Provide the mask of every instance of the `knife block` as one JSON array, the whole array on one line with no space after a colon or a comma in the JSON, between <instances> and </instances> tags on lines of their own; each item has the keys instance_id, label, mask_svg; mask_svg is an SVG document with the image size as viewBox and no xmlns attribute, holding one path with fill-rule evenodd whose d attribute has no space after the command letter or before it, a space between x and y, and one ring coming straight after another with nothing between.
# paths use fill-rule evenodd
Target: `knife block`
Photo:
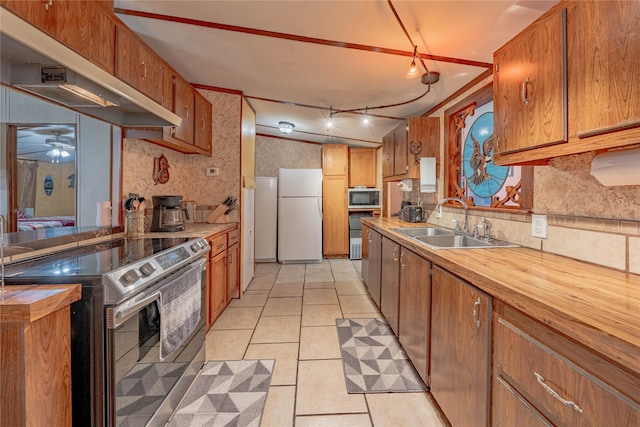
<instances>
[{"instance_id":1,"label":"knife block","mask_svg":"<svg viewBox=\"0 0 640 427\"><path fill-rule=\"evenodd\" d=\"M225 215L226 210L229 209L226 205L221 204L216 207L207 218L207 223L225 223L229 222L227 215Z\"/></svg>"}]
</instances>

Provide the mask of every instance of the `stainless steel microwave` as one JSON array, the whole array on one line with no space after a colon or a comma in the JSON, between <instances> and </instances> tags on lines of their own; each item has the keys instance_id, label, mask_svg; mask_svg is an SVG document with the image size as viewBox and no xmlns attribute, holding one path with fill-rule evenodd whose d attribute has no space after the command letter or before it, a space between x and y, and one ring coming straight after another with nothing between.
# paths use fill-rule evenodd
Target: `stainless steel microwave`
<instances>
[{"instance_id":1,"label":"stainless steel microwave","mask_svg":"<svg viewBox=\"0 0 640 427\"><path fill-rule=\"evenodd\" d=\"M368 209L366 208L376 209L380 209L380 189L374 188L348 188L348 208L353 209Z\"/></svg>"}]
</instances>

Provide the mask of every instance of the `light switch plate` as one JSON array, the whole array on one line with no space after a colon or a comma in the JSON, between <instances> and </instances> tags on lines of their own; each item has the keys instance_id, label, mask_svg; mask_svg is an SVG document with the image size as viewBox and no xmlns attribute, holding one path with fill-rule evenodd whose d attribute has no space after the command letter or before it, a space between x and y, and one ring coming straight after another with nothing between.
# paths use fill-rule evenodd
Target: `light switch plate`
<instances>
[{"instance_id":1,"label":"light switch plate","mask_svg":"<svg viewBox=\"0 0 640 427\"><path fill-rule=\"evenodd\" d=\"M219 168L215 167L210 167L206 168L206 176L219 176Z\"/></svg>"},{"instance_id":2,"label":"light switch plate","mask_svg":"<svg viewBox=\"0 0 640 427\"><path fill-rule=\"evenodd\" d=\"M532 214L532 237L547 238L547 219L546 215Z\"/></svg>"}]
</instances>

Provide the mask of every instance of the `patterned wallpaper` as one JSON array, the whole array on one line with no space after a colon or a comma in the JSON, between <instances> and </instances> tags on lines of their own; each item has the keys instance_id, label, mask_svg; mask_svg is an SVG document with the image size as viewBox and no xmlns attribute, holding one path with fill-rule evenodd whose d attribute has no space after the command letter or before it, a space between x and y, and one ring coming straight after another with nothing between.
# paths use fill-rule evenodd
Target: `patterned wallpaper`
<instances>
[{"instance_id":1,"label":"patterned wallpaper","mask_svg":"<svg viewBox=\"0 0 640 427\"><path fill-rule=\"evenodd\" d=\"M278 168L322 168L321 145L319 144L307 143L260 136L256 137L256 176L278 176Z\"/></svg>"},{"instance_id":2,"label":"patterned wallpaper","mask_svg":"<svg viewBox=\"0 0 640 427\"><path fill-rule=\"evenodd\" d=\"M132 139L124 139L123 161L123 195L133 192L141 195L148 199L151 208L151 195L182 195L184 201L195 201L197 205L214 206L219 204L229 195L239 198L240 186L240 154L239 147L240 131L241 95L203 90L201 92L213 105L213 140L212 144L213 154L211 158L200 155L187 155L142 140ZM168 159L170 180L165 184L154 184L153 175L154 158L163 154ZM205 172L207 167L218 167L221 175L214 177L205 176ZM237 212L233 212L231 220L237 221Z\"/></svg>"}]
</instances>

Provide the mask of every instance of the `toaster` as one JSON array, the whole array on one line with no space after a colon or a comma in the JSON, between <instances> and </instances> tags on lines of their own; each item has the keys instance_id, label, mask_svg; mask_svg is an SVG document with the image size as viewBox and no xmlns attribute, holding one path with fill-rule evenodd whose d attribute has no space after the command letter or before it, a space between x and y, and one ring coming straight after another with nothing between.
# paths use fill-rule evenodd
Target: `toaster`
<instances>
[{"instance_id":1,"label":"toaster","mask_svg":"<svg viewBox=\"0 0 640 427\"><path fill-rule=\"evenodd\" d=\"M404 211L403 219L408 222L414 223L423 221L423 216L422 207L411 205L403 207Z\"/></svg>"}]
</instances>

